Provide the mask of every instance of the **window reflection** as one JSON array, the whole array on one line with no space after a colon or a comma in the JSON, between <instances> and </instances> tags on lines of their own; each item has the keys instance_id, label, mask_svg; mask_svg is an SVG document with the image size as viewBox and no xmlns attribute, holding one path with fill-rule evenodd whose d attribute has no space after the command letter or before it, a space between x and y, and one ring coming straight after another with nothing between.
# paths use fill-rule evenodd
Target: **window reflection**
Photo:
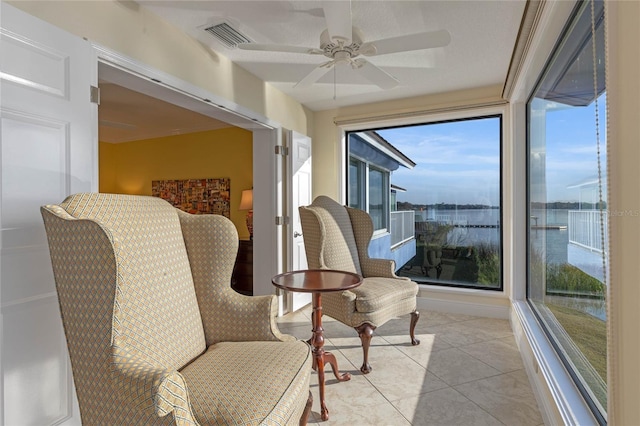
<instances>
[{"instance_id":1,"label":"window reflection","mask_svg":"<svg viewBox=\"0 0 640 426\"><path fill-rule=\"evenodd\" d=\"M606 97L604 73L604 11L602 1L595 3L593 22L596 28L595 39L592 35L591 2L583 3L577 11L572 23L545 71L542 79L528 105L529 132L528 137L528 218L528 297L553 343L597 416L604 422L607 393L606 378L606 315L605 306L607 251L607 231L605 131L596 132L596 113L605 124ZM595 59L593 53L594 38L596 51Z\"/></svg>"}]
</instances>

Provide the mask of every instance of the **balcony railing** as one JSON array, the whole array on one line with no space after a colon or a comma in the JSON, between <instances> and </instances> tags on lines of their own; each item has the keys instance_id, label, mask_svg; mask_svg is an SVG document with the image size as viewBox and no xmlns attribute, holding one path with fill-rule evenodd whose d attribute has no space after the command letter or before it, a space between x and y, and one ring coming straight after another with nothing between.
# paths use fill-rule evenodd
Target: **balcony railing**
<instances>
[{"instance_id":1,"label":"balcony railing","mask_svg":"<svg viewBox=\"0 0 640 426\"><path fill-rule=\"evenodd\" d=\"M607 211L604 212L604 241L602 237L600 218L601 211L597 210L578 210L578 211L568 211L568 221L569 243L577 245L593 251L602 253L603 249L603 241L606 242L608 237L607 232Z\"/></svg>"},{"instance_id":2,"label":"balcony railing","mask_svg":"<svg viewBox=\"0 0 640 426\"><path fill-rule=\"evenodd\" d=\"M414 211L395 211L390 213L390 223L391 245L392 248L410 239L414 238Z\"/></svg>"}]
</instances>

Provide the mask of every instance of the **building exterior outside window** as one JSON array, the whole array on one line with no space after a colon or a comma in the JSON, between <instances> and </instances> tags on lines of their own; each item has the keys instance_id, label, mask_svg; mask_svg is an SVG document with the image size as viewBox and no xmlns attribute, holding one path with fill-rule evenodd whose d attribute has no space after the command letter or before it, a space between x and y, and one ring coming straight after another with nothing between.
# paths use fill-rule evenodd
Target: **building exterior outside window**
<instances>
[{"instance_id":1,"label":"building exterior outside window","mask_svg":"<svg viewBox=\"0 0 640 426\"><path fill-rule=\"evenodd\" d=\"M367 211L373 220L375 231L390 231L390 224L391 220L390 213L392 209L391 184L391 174L400 167L410 168L414 167L415 163L391 145L375 131L369 130L365 131L348 133L348 186L347 197L349 206Z\"/></svg>"}]
</instances>

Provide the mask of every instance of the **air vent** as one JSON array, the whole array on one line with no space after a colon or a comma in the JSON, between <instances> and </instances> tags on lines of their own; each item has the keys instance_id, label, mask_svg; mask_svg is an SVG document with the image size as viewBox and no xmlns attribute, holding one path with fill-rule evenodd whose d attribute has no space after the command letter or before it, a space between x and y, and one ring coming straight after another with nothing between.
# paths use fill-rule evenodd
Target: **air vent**
<instances>
[{"instance_id":1,"label":"air vent","mask_svg":"<svg viewBox=\"0 0 640 426\"><path fill-rule=\"evenodd\" d=\"M226 46L229 48L236 48L239 43L251 43L252 41L247 37L243 34L239 32L227 23L225 22L205 28L204 30L212 35Z\"/></svg>"}]
</instances>

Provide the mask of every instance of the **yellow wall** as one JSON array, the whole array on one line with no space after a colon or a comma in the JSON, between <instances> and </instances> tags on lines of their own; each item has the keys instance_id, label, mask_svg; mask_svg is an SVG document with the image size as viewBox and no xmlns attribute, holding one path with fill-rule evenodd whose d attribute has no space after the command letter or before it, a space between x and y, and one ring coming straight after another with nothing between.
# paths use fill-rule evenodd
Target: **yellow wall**
<instances>
[{"instance_id":1,"label":"yellow wall","mask_svg":"<svg viewBox=\"0 0 640 426\"><path fill-rule=\"evenodd\" d=\"M99 191L109 193L117 193L117 171L116 167L117 163L117 151L118 145L110 143L99 142Z\"/></svg>"},{"instance_id":2,"label":"yellow wall","mask_svg":"<svg viewBox=\"0 0 640 426\"><path fill-rule=\"evenodd\" d=\"M230 177L231 193L231 219L237 227L240 238L249 238L245 220L246 211L238 211L242 190L253 188L253 174L252 133L242 129L231 127L217 130L116 144L100 142L99 161L100 192L151 195L151 180Z\"/></svg>"}]
</instances>

